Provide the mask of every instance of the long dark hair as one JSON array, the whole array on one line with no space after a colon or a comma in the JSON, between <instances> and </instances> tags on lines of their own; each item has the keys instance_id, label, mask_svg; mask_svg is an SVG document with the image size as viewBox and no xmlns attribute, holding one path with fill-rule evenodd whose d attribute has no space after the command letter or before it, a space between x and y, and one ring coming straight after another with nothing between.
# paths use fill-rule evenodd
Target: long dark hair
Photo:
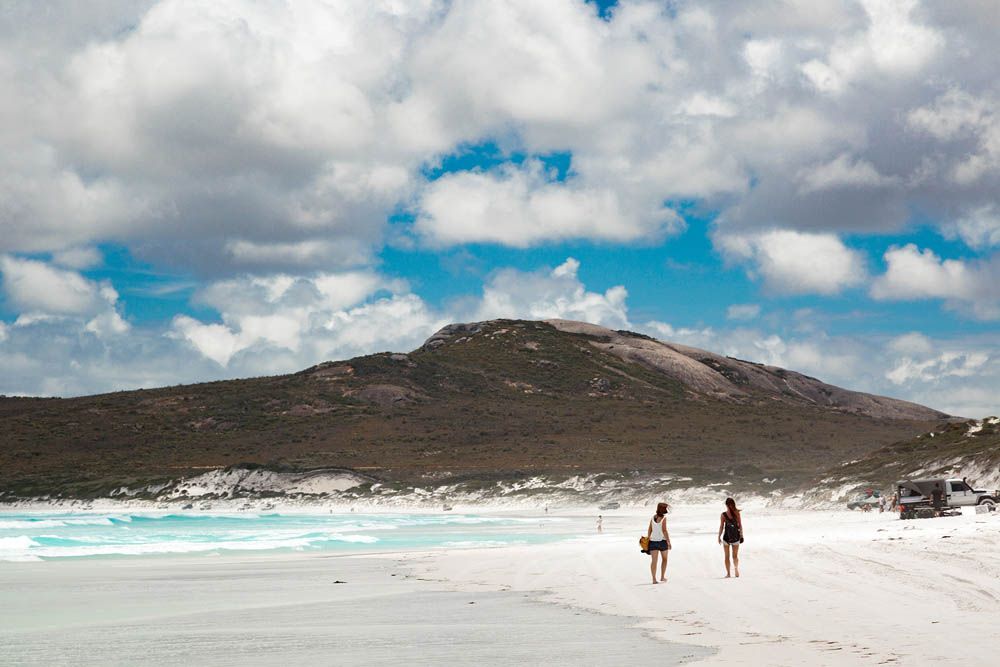
<instances>
[{"instance_id":1,"label":"long dark hair","mask_svg":"<svg viewBox=\"0 0 1000 667\"><path fill-rule=\"evenodd\" d=\"M725 504L729 513L731 517L734 521L738 520L739 515L739 511L737 508L735 500L731 496L725 500Z\"/></svg>"},{"instance_id":2,"label":"long dark hair","mask_svg":"<svg viewBox=\"0 0 1000 667\"><path fill-rule=\"evenodd\" d=\"M657 505L655 520L657 522L661 521L666 513L668 513L669 509L669 504L665 502L659 502Z\"/></svg>"}]
</instances>

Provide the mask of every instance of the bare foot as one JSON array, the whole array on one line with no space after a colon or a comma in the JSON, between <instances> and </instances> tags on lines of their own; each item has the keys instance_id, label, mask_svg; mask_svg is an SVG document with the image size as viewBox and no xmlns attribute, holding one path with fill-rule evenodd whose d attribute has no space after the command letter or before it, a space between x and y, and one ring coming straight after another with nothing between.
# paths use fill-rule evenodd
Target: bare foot
<instances>
[{"instance_id":1,"label":"bare foot","mask_svg":"<svg viewBox=\"0 0 1000 667\"><path fill-rule=\"evenodd\" d=\"M729 574L725 575L725 578L731 578L731 576L732 575Z\"/></svg>"},{"instance_id":2,"label":"bare foot","mask_svg":"<svg viewBox=\"0 0 1000 667\"><path fill-rule=\"evenodd\" d=\"M659 583L654 579L651 583L655 585Z\"/></svg>"},{"instance_id":3,"label":"bare foot","mask_svg":"<svg viewBox=\"0 0 1000 667\"><path fill-rule=\"evenodd\" d=\"M668 579L664 576L665 577L661 577L660 582L666 582L667 580Z\"/></svg>"},{"instance_id":4,"label":"bare foot","mask_svg":"<svg viewBox=\"0 0 1000 667\"><path fill-rule=\"evenodd\" d=\"M738 578L740 577L740 575L738 571L735 573L735 577Z\"/></svg>"}]
</instances>

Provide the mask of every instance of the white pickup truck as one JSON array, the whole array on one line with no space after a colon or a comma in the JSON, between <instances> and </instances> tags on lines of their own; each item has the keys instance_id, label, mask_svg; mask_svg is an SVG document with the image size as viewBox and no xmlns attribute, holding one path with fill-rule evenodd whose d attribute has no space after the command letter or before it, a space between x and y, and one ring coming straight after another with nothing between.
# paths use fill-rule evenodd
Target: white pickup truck
<instances>
[{"instance_id":1,"label":"white pickup truck","mask_svg":"<svg viewBox=\"0 0 1000 667\"><path fill-rule=\"evenodd\" d=\"M950 479L940 478L936 479L904 480L897 483L898 497L898 505L901 519L921 518L935 515L934 498L935 489L941 489L941 511L963 507L981 505L994 510L1000 498L1000 491L991 492L974 488L964 479Z\"/></svg>"}]
</instances>

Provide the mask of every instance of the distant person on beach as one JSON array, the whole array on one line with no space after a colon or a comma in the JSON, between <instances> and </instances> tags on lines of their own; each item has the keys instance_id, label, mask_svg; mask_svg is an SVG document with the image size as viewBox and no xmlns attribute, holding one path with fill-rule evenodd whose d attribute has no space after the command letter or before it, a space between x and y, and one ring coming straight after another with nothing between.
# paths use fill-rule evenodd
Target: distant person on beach
<instances>
[{"instance_id":1,"label":"distant person on beach","mask_svg":"<svg viewBox=\"0 0 1000 667\"><path fill-rule=\"evenodd\" d=\"M647 535L649 542L648 551L651 557L650 571L653 585L666 580L665 574L668 560L668 552L671 547L666 521L666 516L669 506L666 502L659 502L657 506L656 513L649 523ZM658 558L660 562L660 578L658 582L656 573Z\"/></svg>"},{"instance_id":2,"label":"distant person on beach","mask_svg":"<svg viewBox=\"0 0 1000 667\"><path fill-rule=\"evenodd\" d=\"M731 576L730 572L731 564L730 552L732 551L732 561L735 571L735 576L739 578L739 549L744 540L741 515L733 498L727 498L725 502L726 511L721 514L718 536L718 541L724 548L724 559L727 579Z\"/></svg>"},{"instance_id":3,"label":"distant person on beach","mask_svg":"<svg viewBox=\"0 0 1000 667\"><path fill-rule=\"evenodd\" d=\"M597 526L597 532L602 534L603 530L603 519L601 515L599 515L597 519L596 528Z\"/></svg>"},{"instance_id":4,"label":"distant person on beach","mask_svg":"<svg viewBox=\"0 0 1000 667\"><path fill-rule=\"evenodd\" d=\"M942 515L944 497L944 493L939 483L936 482L931 494L932 503L935 515L939 517Z\"/></svg>"}]
</instances>

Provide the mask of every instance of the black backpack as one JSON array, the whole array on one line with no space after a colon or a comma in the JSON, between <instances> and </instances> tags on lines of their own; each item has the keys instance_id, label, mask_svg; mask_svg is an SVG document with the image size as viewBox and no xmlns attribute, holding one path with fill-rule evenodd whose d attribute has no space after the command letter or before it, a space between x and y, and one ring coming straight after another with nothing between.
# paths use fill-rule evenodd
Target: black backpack
<instances>
[{"instance_id":1,"label":"black backpack","mask_svg":"<svg viewBox=\"0 0 1000 667\"><path fill-rule=\"evenodd\" d=\"M741 538L739 526L736 519L730 517L727 512L725 515L725 523L723 537L724 541L731 543L739 542Z\"/></svg>"}]
</instances>

